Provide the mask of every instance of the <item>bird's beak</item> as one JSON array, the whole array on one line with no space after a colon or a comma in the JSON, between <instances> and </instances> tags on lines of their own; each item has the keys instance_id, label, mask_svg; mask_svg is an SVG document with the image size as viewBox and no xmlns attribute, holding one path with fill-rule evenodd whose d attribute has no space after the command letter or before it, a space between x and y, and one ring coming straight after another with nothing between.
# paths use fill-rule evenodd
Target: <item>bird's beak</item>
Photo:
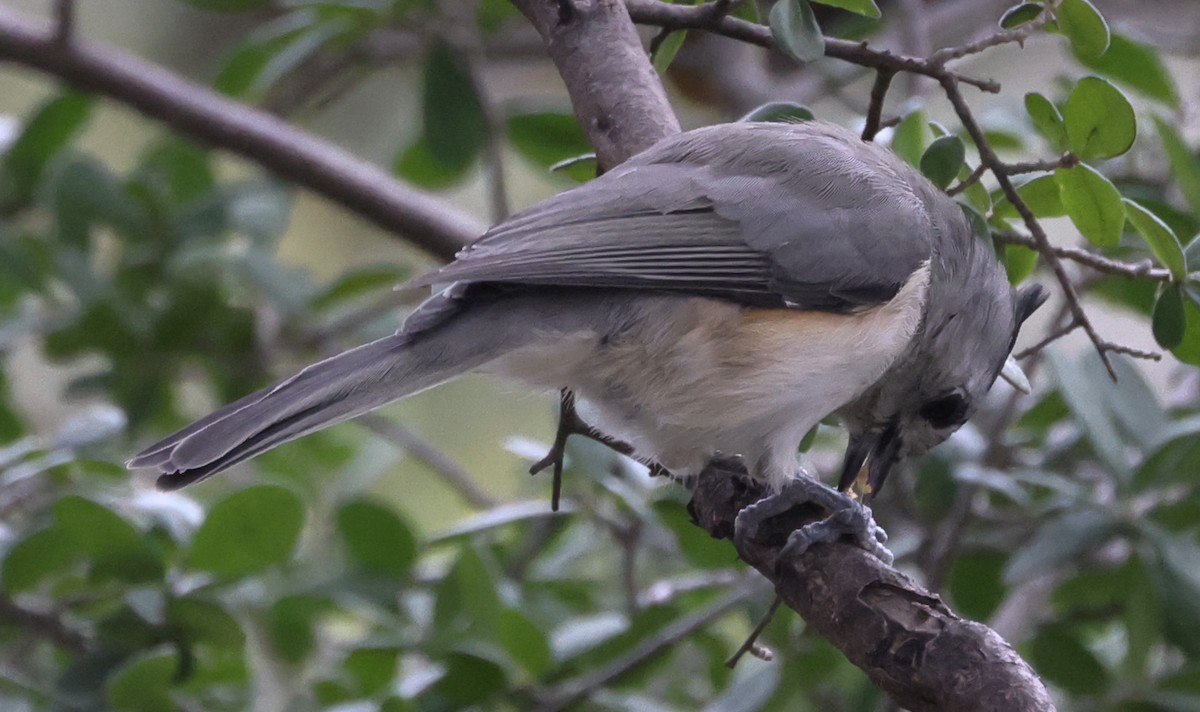
<instances>
[{"instance_id":1,"label":"bird's beak","mask_svg":"<svg viewBox=\"0 0 1200 712\"><path fill-rule=\"evenodd\" d=\"M879 440L880 432L872 430L868 430L860 432L851 432L839 483L839 490L847 493L859 478L865 462Z\"/></svg>"},{"instance_id":2,"label":"bird's beak","mask_svg":"<svg viewBox=\"0 0 1200 712\"><path fill-rule=\"evenodd\" d=\"M870 461L868 465L867 490L864 500L879 492L888 475L899 459L901 440L898 427L893 424L886 428L881 434L870 457Z\"/></svg>"}]
</instances>

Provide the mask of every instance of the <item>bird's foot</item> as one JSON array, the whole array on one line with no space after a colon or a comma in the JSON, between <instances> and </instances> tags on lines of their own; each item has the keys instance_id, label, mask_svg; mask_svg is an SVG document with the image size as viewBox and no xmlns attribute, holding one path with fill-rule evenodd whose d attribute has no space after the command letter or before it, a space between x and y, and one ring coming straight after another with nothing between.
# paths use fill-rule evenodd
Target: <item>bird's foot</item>
<instances>
[{"instance_id":1,"label":"bird's foot","mask_svg":"<svg viewBox=\"0 0 1200 712\"><path fill-rule=\"evenodd\" d=\"M890 566L894 558L885 545L887 533L875 523L870 507L860 503L846 493L833 488L813 478L802 476L794 479L778 493L764 498L740 511L735 521L734 541L739 548L744 542L755 539L759 529L767 520L785 513L800 505L815 504L830 512L827 517L819 521L807 524L791 532L779 556L779 561L800 556L814 544L835 542L845 536L851 536L856 544Z\"/></svg>"},{"instance_id":2,"label":"bird's foot","mask_svg":"<svg viewBox=\"0 0 1200 712\"><path fill-rule=\"evenodd\" d=\"M561 390L559 419L553 443L547 455L530 467L530 474L535 475L548 467L553 466L553 472L551 506L553 511L558 511L561 494L561 486L564 464L566 441L572 435L580 435L600 443L620 454L636 459L649 467L651 476L671 476L661 465L637 458L631 445L601 432L584 421L579 415L575 406L575 397L572 391L565 388Z\"/></svg>"}]
</instances>

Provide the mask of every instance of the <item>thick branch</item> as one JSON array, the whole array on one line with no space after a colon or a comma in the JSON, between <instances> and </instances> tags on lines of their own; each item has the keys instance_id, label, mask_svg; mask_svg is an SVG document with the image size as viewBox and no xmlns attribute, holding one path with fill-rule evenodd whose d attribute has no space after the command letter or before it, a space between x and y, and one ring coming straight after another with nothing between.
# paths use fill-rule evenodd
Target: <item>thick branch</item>
<instances>
[{"instance_id":1,"label":"thick branch","mask_svg":"<svg viewBox=\"0 0 1200 712\"><path fill-rule=\"evenodd\" d=\"M622 0L512 0L543 37L549 53L565 83L580 124L595 149L599 165L606 170L681 129L667 98L662 83L651 65Z\"/></svg>"},{"instance_id":2,"label":"thick branch","mask_svg":"<svg viewBox=\"0 0 1200 712\"><path fill-rule=\"evenodd\" d=\"M483 226L458 209L405 186L382 169L290 125L274 116L227 98L123 52L88 44L76 37L71 43L58 42L54 28L37 26L8 11L0 10L0 59L48 73L82 89L119 101L195 140L236 153L297 184L341 204L355 214L397 233L439 258L448 261L461 246L481 233Z\"/></svg>"},{"instance_id":3,"label":"thick branch","mask_svg":"<svg viewBox=\"0 0 1200 712\"><path fill-rule=\"evenodd\" d=\"M807 624L833 644L900 705L914 712L1051 712L1055 709L1039 677L993 629L957 616L935 595L873 556L851 544L817 545L794 561L779 562L779 554L791 531L823 515L817 510L776 518L760 536L737 551L740 558L771 580L784 602L802 615ZM766 494L764 485L747 477L739 463L725 461L712 464L700 477L689 508L697 524L717 538L730 538L738 511Z\"/></svg>"}]
</instances>

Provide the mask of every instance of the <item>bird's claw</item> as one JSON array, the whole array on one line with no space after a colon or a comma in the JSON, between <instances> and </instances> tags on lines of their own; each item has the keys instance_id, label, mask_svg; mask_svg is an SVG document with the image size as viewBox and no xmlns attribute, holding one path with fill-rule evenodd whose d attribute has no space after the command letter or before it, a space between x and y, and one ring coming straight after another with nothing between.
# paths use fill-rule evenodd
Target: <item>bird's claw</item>
<instances>
[{"instance_id":1,"label":"bird's claw","mask_svg":"<svg viewBox=\"0 0 1200 712\"><path fill-rule=\"evenodd\" d=\"M801 504L814 504L828 511L830 515L819 521L807 524L792 532L780 553L779 560L791 559L801 555L816 543L830 543L850 535L858 546L890 565L895 558L886 547L887 533L875 522L870 508L846 494L810 477L802 476L793 480L778 493L764 498L740 511L735 521L734 542L739 548L744 542L755 539L759 529L766 520L780 515Z\"/></svg>"}]
</instances>

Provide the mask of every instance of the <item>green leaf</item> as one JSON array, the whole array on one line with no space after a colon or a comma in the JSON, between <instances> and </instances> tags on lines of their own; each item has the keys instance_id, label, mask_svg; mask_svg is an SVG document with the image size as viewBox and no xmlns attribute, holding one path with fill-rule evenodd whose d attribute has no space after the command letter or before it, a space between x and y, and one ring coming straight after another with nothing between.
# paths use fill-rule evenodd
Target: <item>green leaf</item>
<instances>
[{"instance_id":1,"label":"green leaf","mask_svg":"<svg viewBox=\"0 0 1200 712\"><path fill-rule=\"evenodd\" d=\"M426 60L423 99L423 135L430 155L456 176L461 176L472 166L487 140L487 123L482 106L469 73L456 56L447 48L439 45L430 51Z\"/></svg>"},{"instance_id":2,"label":"green leaf","mask_svg":"<svg viewBox=\"0 0 1200 712\"><path fill-rule=\"evenodd\" d=\"M996 551L983 551L963 554L954 561L950 570L946 584L956 609L965 616L978 620L987 620L1005 599L1006 593L1002 575L1007 558L1006 554Z\"/></svg>"},{"instance_id":3,"label":"green leaf","mask_svg":"<svg viewBox=\"0 0 1200 712\"><path fill-rule=\"evenodd\" d=\"M1074 417L1083 429L1092 448L1112 473L1125 473L1128 469L1123 442L1099 389L1107 386L1107 374L1093 362L1085 359L1069 360L1056 350L1047 350L1049 360L1058 379L1058 390L1063 396Z\"/></svg>"},{"instance_id":4,"label":"green leaf","mask_svg":"<svg viewBox=\"0 0 1200 712\"><path fill-rule=\"evenodd\" d=\"M1109 180L1093 168L1084 163L1072 168L1055 170L1055 175L1063 205L1072 222L1084 237L1097 246L1107 248L1119 244L1125 221L1125 209L1118 191Z\"/></svg>"},{"instance_id":5,"label":"green leaf","mask_svg":"<svg viewBox=\"0 0 1200 712\"><path fill-rule=\"evenodd\" d=\"M1128 219L1142 236L1159 261L1169 270L1176 281L1182 282L1187 277L1187 263L1184 251L1178 239L1169 226L1154 214L1134 201L1123 199Z\"/></svg>"},{"instance_id":6,"label":"green leaf","mask_svg":"<svg viewBox=\"0 0 1200 712\"><path fill-rule=\"evenodd\" d=\"M45 103L25 125L20 135L3 156L3 182L0 186L0 198L5 202L13 201L22 202L29 199L39 182L48 163L86 123L94 105L94 97L72 90Z\"/></svg>"},{"instance_id":7,"label":"green leaf","mask_svg":"<svg viewBox=\"0 0 1200 712\"><path fill-rule=\"evenodd\" d=\"M553 665L553 655L545 634L519 610L509 608L501 611L496 620L496 631L498 640L506 652L524 668L531 678L540 679Z\"/></svg>"},{"instance_id":8,"label":"green leaf","mask_svg":"<svg viewBox=\"0 0 1200 712\"><path fill-rule=\"evenodd\" d=\"M737 121L744 122L771 122L796 123L815 119L813 112L806 106L792 102L769 102L755 108Z\"/></svg>"},{"instance_id":9,"label":"green leaf","mask_svg":"<svg viewBox=\"0 0 1200 712\"><path fill-rule=\"evenodd\" d=\"M1165 286L1156 301L1152 316L1152 332L1157 343L1165 349L1171 350L1177 347L1182 343L1186 325L1182 289L1178 284L1170 284Z\"/></svg>"},{"instance_id":10,"label":"green leaf","mask_svg":"<svg viewBox=\"0 0 1200 712\"><path fill-rule=\"evenodd\" d=\"M1062 201L1058 184L1054 175L1047 174L1032 179L1016 187L1018 194L1037 218L1061 217L1067 214ZM1002 194L996 201L993 213L997 218L1020 218L1017 208Z\"/></svg>"},{"instance_id":11,"label":"green leaf","mask_svg":"<svg viewBox=\"0 0 1200 712\"><path fill-rule=\"evenodd\" d=\"M948 135L936 139L923 154L920 160L920 169L922 173L943 191L958 174L963 165L965 158L965 147L961 139L954 135Z\"/></svg>"},{"instance_id":12,"label":"green leaf","mask_svg":"<svg viewBox=\"0 0 1200 712\"><path fill-rule=\"evenodd\" d=\"M777 47L786 54L801 62L812 62L824 56L825 48L825 40L808 0L777 0L769 13L768 19L772 35Z\"/></svg>"},{"instance_id":13,"label":"green leaf","mask_svg":"<svg viewBox=\"0 0 1200 712\"><path fill-rule=\"evenodd\" d=\"M680 30L669 33L658 45L652 58L652 63L656 71L660 74L665 73L683 45L687 35L687 30Z\"/></svg>"},{"instance_id":14,"label":"green leaf","mask_svg":"<svg viewBox=\"0 0 1200 712\"><path fill-rule=\"evenodd\" d=\"M305 508L298 496L283 487L266 485L248 488L232 494L215 504L194 537L187 558L187 564L191 568L209 572L221 578L235 578L254 573L274 564L284 563L290 556L303 526Z\"/></svg>"},{"instance_id":15,"label":"green leaf","mask_svg":"<svg viewBox=\"0 0 1200 712\"><path fill-rule=\"evenodd\" d=\"M1003 579L1010 586L1023 583L1039 575L1059 568L1094 550L1117 533L1120 524L1109 513L1094 509L1077 509L1044 523L1030 541L1025 543L1009 561L1005 569Z\"/></svg>"},{"instance_id":16,"label":"green leaf","mask_svg":"<svg viewBox=\"0 0 1200 712\"><path fill-rule=\"evenodd\" d=\"M2 589L7 593L11 594L32 589L46 577L69 567L76 558L78 551L59 529L53 527L32 532L11 546L6 553L0 573L2 580Z\"/></svg>"},{"instance_id":17,"label":"green leaf","mask_svg":"<svg viewBox=\"0 0 1200 712\"><path fill-rule=\"evenodd\" d=\"M727 568L735 562L727 544L710 536L707 532L693 524L685 508L675 501L662 501L654 504L654 509L661 523L674 533L683 554L696 567L708 569Z\"/></svg>"},{"instance_id":18,"label":"green leaf","mask_svg":"<svg viewBox=\"0 0 1200 712\"><path fill-rule=\"evenodd\" d=\"M1157 132L1165 152L1176 184L1193 212L1200 213L1200 160L1172 125L1160 117L1155 116L1154 120Z\"/></svg>"},{"instance_id":19,"label":"green leaf","mask_svg":"<svg viewBox=\"0 0 1200 712\"><path fill-rule=\"evenodd\" d=\"M310 301L309 307L317 312L368 294L392 288L401 283L410 274L407 269L397 265L380 264L361 267L350 270Z\"/></svg>"},{"instance_id":20,"label":"green leaf","mask_svg":"<svg viewBox=\"0 0 1200 712\"><path fill-rule=\"evenodd\" d=\"M363 569L370 572L398 577L407 576L417 557L417 547L416 540L410 529L391 508L367 499L358 499L343 505L337 513L337 525L351 558Z\"/></svg>"},{"instance_id":21,"label":"green leaf","mask_svg":"<svg viewBox=\"0 0 1200 712\"><path fill-rule=\"evenodd\" d=\"M591 147L574 114L555 112L542 112L510 116L506 123L506 132L508 140L520 155L542 169L551 170L556 163L591 152ZM594 165L585 177L595 177Z\"/></svg>"},{"instance_id":22,"label":"green leaf","mask_svg":"<svg viewBox=\"0 0 1200 712\"><path fill-rule=\"evenodd\" d=\"M1120 34L1112 33L1109 49L1100 57L1085 57L1077 55L1080 62L1090 69L1105 75L1145 96L1162 102L1173 108L1179 107L1179 94L1174 79L1165 65L1157 49L1134 41Z\"/></svg>"},{"instance_id":23,"label":"green leaf","mask_svg":"<svg viewBox=\"0 0 1200 712\"><path fill-rule=\"evenodd\" d=\"M823 5L839 8L873 19L877 19L881 17L881 12L874 0L812 0Z\"/></svg>"},{"instance_id":24,"label":"green leaf","mask_svg":"<svg viewBox=\"0 0 1200 712\"><path fill-rule=\"evenodd\" d=\"M170 689L179 672L180 658L173 646L162 645L136 655L125 662L109 679L106 687L107 699L113 709L130 712L166 712L179 709L170 697Z\"/></svg>"},{"instance_id":25,"label":"green leaf","mask_svg":"<svg viewBox=\"0 0 1200 712\"><path fill-rule=\"evenodd\" d=\"M1001 259L1006 271L1010 283L1015 285L1020 283L1030 275L1036 267L1039 256L1038 252L1029 248L1019 245L1006 244L1003 248Z\"/></svg>"},{"instance_id":26,"label":"green leaf","mask_svg":"<svg viewBox=\"0 0 1200 712\"><path fill-rule=\"evenodd\" d=\"M917 110L906 115L896 127L892 137L891 146L892 150L912 166L919 167L921 159L931 139L930 130L923 111Z\"/></svg>"},{"instance_id":27,"label":"green leaf","mask_svg":"<svg viewBox=\"0 0 1200 712\"><path fill-rule=\"evenodd\" d=\"M397 676L397 668L400 649L392 646L379 647L369 646L356 648L349 653L343 665L357 685L357 689L364 697L370 697L383 690L388 683Z\"/></svg>"},{"instance_id":28,"label":"green leaf","mask_svg":"<svg viewBox=\"0 0 1200 712\"><path fill-rule=\"evenodd\" d=\"M1164 621L1162 631L1168 640L1194 658L1200 657L1200 567L1200 557L1193 534L1176 534L1162 529L1147 521L1139 521L1139 528L1146 540L1153 548L1153 554L1147 557L1152 581L1159 598Z\"/></svg>"},{"instance_id":29,"label":"green leaf","mask_svg":"<svg viewBox=\"0 0 1200 712\"><path fill-rule=\"evenodd\" d=\"M273 649L283 660L292 663L298 663L304 660L312 651L315 645L314 622L320 614L334 608L333 602L327 598L310 595L291 595L282 597L272 605L268 614L268 628Z\"/></svg>"},{"instance_id":30,"label":"green leaf","mask_svg":"<svg viewBox=\"0 0 1200 712\"><path fill-rule=\"evenodd\" d=\"M463 709L483 702L494 695L504 692L507 678L503 669L493 661L471 654L455 652L446 656L441 662L446 668L446 674L423 695L423 699L429 698L445 700L450 705L439 709ZM488 705L480 705L486 709Z\"/></svg>"},{"instance_id":31,"label":"green leaf","mask_svg":"<svg viewBox=\"0 0 1200 712\"><path fill-rule=\"evenodd\" d=\"M94 501L70 494L62 498L53 506L58 529L76 550L84 553L90 560L95 574L115 577L132 583L159 580L163 574L163 562L132 525L115 512Z\"/></svg>"},{"instance_id":32,"label":"green leaf","mask_svg":"<svg viewBox=\"0 0 1200 712\"><path fill-rule=\"evenodd\" d=\"M216 602L193 596L169 599L166 606L166 622L173 632L181 636L189 644L206 644L222 648L240 649L245 645L246 636L237 620L224 608Z\"/></svg>"},{"instance_id":33,"label":"green leaf","mask_svg":"<svg viewBox=\"0 0 1200 712\"><path fill-rule=\"evenodd\" d=\"M239 12L266 9L269 5L271 0L183 0L194 6L207 10L222 12Z\"/></svg>"},{"instance_id":34,"label":"green leaf","mask_svg":"<svg viewBox=\"0 0 1200 712\"><path fill-rule=\"evenodd\" d=\"M1085 77L1078 82L1068 98L1063 110L1064 119L1069 149L1081 159L1110 158L1123 154L1131 147L1137 135L1136 120L1132 106L1121 92L1109 82L1097 77Z\"/></svg>"},{"instance_id":35,"label":"green leaf","mask_svg":"<svg viewBox=\"0 0 1200 712\"><path fill-rule=\"evenodd\" d=\"M1002 16L999 22L1000 27L1007 30L1014 29L1030 22L1040 17L1044 10L1042 3L1036 2L1025 2L1008 9Z\"/></svg>"},{"instance_id":36,"label":"green leaf","mask_svg":"<svg viewBox=\"0 0 1200 712\"><path fill-rule=\"evenodd\" d=\"M1081 57L1099 57L1108 49L1110 42L1110 31L1107 23L1097 9L1087 0L1062 0L1057 11L1058 26L1061 32L1068 37L1075 52Z\"/></svg>"},{"instance_id":37,"label":"green leaf","mask_svg":"<svg viewBox=\"0 0 1200 712\"><path fill-rule=\"evenodd\" d=\"M400 151L393 162L392 169L396 174L420 187L433 190L446 188L455 184L465 172L464 168L449 165L438 159L432 152L424 137Z\"/></svg>"},{"instance_id":38,"label":"green leaf","mask_svg":"<svg viewBox=\"0 0 1200 712\"><path fill-rule=\"evenodd\" d=\"M1035 128L1051 145L1057 151L1064 151L1067 147L1067 135L1064 120L1057 107L1047 98L1041 94L1034 92L1025 94L1024 101L1025 109L1033 122Z\"/></svg>"},{"instance_id":39,"label":"green leaf","mask_svg":"<svg viewBox=\"0 0 1200 712\"><path fill-rule=\"evenodd\" d=\"M1030 658L1035 669L1047 679L1074 695L1102 695L1109 684L1108 672L1096 657L1080 640L1078 634L1065 624L1052 624L1038 633L1030 645Z\"/></svg>"}]
</instances>

